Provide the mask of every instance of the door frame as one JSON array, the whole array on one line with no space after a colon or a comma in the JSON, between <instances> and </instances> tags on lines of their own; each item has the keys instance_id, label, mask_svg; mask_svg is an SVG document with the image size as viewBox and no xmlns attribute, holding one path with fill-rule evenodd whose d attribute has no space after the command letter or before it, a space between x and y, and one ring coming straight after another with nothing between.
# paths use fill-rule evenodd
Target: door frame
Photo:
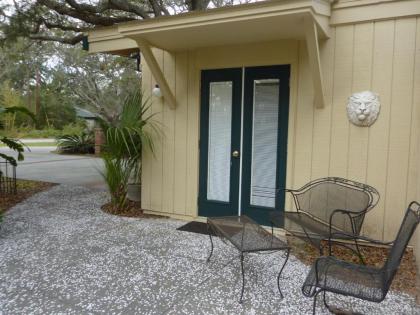
<instances>
[{"instance_id":1,"label":"door frame","mask_svg":"<svg viewBox=\"0 0 420 315\"><path fill-rule=\"evenodd\" d=\"M291 64L281 65L201 70L200 116L199 167L198 216L246 215L255 219L262 224L268 224L268 211L284 211L285 195L282 189L285 188L287 165L287 149L290 95L290 88L289 83ZM279 190L276 195L275 209L250 206L251 163L252 155L252 126L253 108L251 99L253 94L253 78L260 79L280 78L277 149L276 186ZM239 148L240 158L236 166L231 164L230 193L230 203L218 202L219 211L211 206L216 202L207 200L207 179L208 165L202 162L207 161L208 153L209 119L209 83L214 81L233 81L232 106L232 134L231 153L234 148ZM237 181L237 185L232 185L232 181ZM239 106L235 106L235 101L239 102ZM235 143L238 138L240 143ZM223 207L223 204L230 207Z\"/></svg>"}]
</instances>

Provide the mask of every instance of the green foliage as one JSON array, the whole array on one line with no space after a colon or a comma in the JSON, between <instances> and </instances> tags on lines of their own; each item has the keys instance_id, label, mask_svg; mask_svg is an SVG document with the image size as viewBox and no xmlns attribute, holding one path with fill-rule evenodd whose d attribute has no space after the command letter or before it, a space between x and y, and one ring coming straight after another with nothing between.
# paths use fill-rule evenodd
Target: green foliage
<instances>
[{"instance_id":1,"label":"green foliage","mask_svg":"<svg viewBox=\"0 0 420 315\"><path fill-rule=\"evenodd\" d=\"M121 101L134 93L139 87L140 83L140 79L139 75L136 71L136 61L130 58L101 54L88 54L80 49L71 48L58 52L61 62L56 65L52 74L55 84L60 87L61 92L73 98L73 104L87 109L102 116L108 123L118 119L118 114L122 111Z\"/></svg>"},{"instance_id":2,"label":"green foliage","mask_svg":"<svg viewBox=\"0 0 420 315\"><path fill-rule=\"evenodd\" d=\"M11 87L10 82L6 80L1 84L0 89L0 106L5 108L12 107L20 107L18 108L24 107L23 100L22 96L15 89ZM5 113L2 115L0 123L2 128L7 131L12 131L16 128L16 123L23 117L25 119L29 119L27 115L19 112L12 113Z\"/></svg>"},{"instance_id":3,"label":"green foliage","mask_svg":"<svg viewBox=\"0 0 420 315\"><path fill-rule=\"evenodd\" d=\"M0 137L0 142L1 142L14 151L18 153L17 157L19 162L24 159L23 153L24 151L24 146L20 141L4 136ZM35 119L33 114L27 108L21 107L10 107L6 108L0 107L0 120L5 115L10 114L14 114L19 112L27 115L33 119ZM16 167L17 164L16 159L13 157L3 153L0 153L0 157L6 160Z\"/></svg>"},{"instance_id":4,"label":"green foliage","mask_svg":"<svg viewBox=\"0 0 420 315\"><path fill-rule=\"evenodd\" d=\"M124 210L127 205L127 190L129 178L130 178L133 166L129 161L122 159L114 157L108 154L104 154L102 158L104 162L104 171L101 173L109 189L111 197L111 203L113 207L119 210Z\"/></svg>"},{"instance_id":5,"label":"green foliage","mask_svg":"<svg viewBox=\"0 0 420 315\"><path fill-rule=\"evenodd\" d=\"M64 135L57 137L57 143L58 149L61 153L82 154L90 154L94 153L94 137L92 133L83 132L81 135L76 134L72 134Z\"/></svg>"},{"instance_id":6,"label":"green foliage","mask_svg":"<svg viewBox=\"0 0 420 315\"><path fill-rule=\"evenodd\" d=\"M136 61L130 58L101 54L89 54L78 47L70 47L48 42L35 43L27 39L21 38L14 42L10 42L6 45L0 46L0 88L7 81L9 85L5 90L13 91L20 100L20 106L24 105L35 113L37 111L36 104L40 105L37 129L52 128L61 129L61 127L75 121L73 106L84 108L102 116L105 120L112 122L121 110L121 101L138 89L141 82L140 76L136 69ZM33 124L28 119L18 114L15 123L16 128ZM4 96L0 95L0 99Z\"/></svg>"},{"instance_id":7,"label":"green foliage","mask_svg":"<svg viewBox=\"0 0 420 315\"><path fill-rule=\"evenodd\" d=\"M28 127L23 127L19 128L13 132L10 132L6 134L11 137L20 138L54 138L59 136L63 133L61 132L63 131L51 128L40 129L42 130L35 129L31 126L26 126Z\"/></svg>"},{"instance_id":8,"label":"green foliage","mask_svg":"<svg viewBox=\"0 0 420 315\"><path fill-rule=\"evenodd\" d=\"M74 123L71 123L63 127L62 130L51 128L35 129L31 126L20 127L10 131L0 131L0 136L6 136L14 138L18 138L22 139L27 138L56 138L66 134L77 135L81 135L86 129L86 123L82 120L78 120Z\"/></svg>"},{"instance_id":9,"label":"green foliage","mask_svg":"<svg viewBox=\"0 0 420 315\"><path fill-rule=\"evenodd\" d=\"M114 207L119 205L122 200L126 201L126 186L131 178L135 182L140 184L141 174L141 159L143 150L149 150L153 153L154 151L153 138L159 134L159 129L152 119L154 114L150 114L150 102L143 99L143 94L138 90L134 94L126 98L121 111L116 120L111 123L104 120L99 120L104 131L106 144L104 147L105 154L104 156L105 174L104 178L110 191L112 198L118 203L113 203Z\"/></svg>"},{"instance_id":10,"label":"green foliage","mask_svg":"<svg viewBox=\"0 0 420 315\"><path fill-rule=\"evenodd\" d=\"M43 88L41 95L41 106L40 111L38 115L38 126L43 127L58 129L62 129L64 125L76 122L76 112L73 106L68 102L70 101L58 93L53 89L47 88Z\"/></svg>"},{"instance_id":11,"label":"green foliage","mask_svg":"<svg viewBox=\"0 0 420 315\"><path fill-rule=\"evenodd\" d=\"M85 132L85 131L87 128L86 122L82 119L77 119L76 122L65 125L62 130L62 134L60 135L72 134L76 135L80 135Z\"/></svg>"},{"instance_id":12,"label":"green foliage","mask_svg":"<svg viewBox=\"0 0 420 315\"><path fill-rule=\"evenodd\" d=\"M105 150L113 156L125 159L140 160L143 148L154 152L153 135L159 133L156 123L152 121L154 115L149 113L151 104L148 100L143 100L143 96L140 91L136 91L132 96L127 97L123 105L121 113L113 123L108 123L105 121L100 121L105 133L106 143Z\"/></svg>"}]
</instances>

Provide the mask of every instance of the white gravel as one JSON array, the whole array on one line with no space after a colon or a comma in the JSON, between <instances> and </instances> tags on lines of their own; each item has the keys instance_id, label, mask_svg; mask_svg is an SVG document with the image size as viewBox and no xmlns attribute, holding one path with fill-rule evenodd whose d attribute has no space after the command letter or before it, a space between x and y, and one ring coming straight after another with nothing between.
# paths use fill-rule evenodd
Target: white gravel
<instances>
[{"instance_id":1,"label":"white gravel","mask_svg":"<svg viewBox=\"0 0 420 315\"><path fill-rule=\"evenodd\" d=\"M281 253L247 256L245 260L246 276L245 299L242 305L238 303L241 285L240 266L237 250L216 239L214 253L210 263L205 263L211 243L206 235L176 231L185 222L167 219L133 219L107 215L99 209L107 198L106 194L80 187L60 185L33 197L8 211L0 230L0 314L220 314L311 314L312 300L303 296L300 288L309 269L292 255L283 273L281 285L285 298L281 301L276 284L276 277L283 260ZM331 304L369 314L420 314L413 297L390 291L385 301L379 304L366 302L334 295L328 295ZM319 302L317 314L328 314Z\"/></svg>"}]
</instances>

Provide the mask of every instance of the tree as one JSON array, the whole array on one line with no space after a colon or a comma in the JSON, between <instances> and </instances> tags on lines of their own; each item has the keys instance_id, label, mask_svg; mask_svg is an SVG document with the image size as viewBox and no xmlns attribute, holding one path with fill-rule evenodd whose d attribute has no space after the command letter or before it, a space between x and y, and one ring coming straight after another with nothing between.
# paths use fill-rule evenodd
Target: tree
<instances>
[{"instance_id":1,"label":"tree","mask_svg":"<svg viewBox=\"0 0 420 315\"><path fill-rule=\"evenodd\" d=\"M60 92L70 96L74 105L86 108L101 115L104 119L110 122L114 121L121 110L121 106L122 102L128 95L132 95L140 86L140 75L136 70L136 63L133 59L103 54L97 54L91 55L77 48L69 47L65 49L58 45L55 56L59 59L51 74L52 83L55 84L57 92Z\"/></svg>"},{"instance_id":2,"label":"tree","mask_svg":"<svg viewBox=\"0 0 420 315\"><path fill-rule=\"evenodd\" d=\"M1 29L3 39L13 39L24 36L35 40L48 41L55 41L72 45L79 43L83 38L83 32L95 26L109 26L119 23L134 20L148 19L159 16L175 14L188 11L204 10L210 7L217 7L236 4L244 2L250 2L250 0L128 0L94 0L90 1L78 0L22 0L13 1L13 5L6 5L0 6L0 15L2 19L2 25Z\"/></svg>"},{"instance_id":3,"label":"tree","mask_svg":"<svg viewBox=\"0 0 420 315\"><path fill-rule=\"evenodd\" d=\"M0 85L0 105L6 108L11 107L19 107L23 106L22 96L15 90L11 87L9 81L3 81L2 85ZM17 112L13 112L11 113L3 113L1 118L1 122L3 125L3 129L11 131L15 128L15 124Z\"/></svg>"},{"instance_id":4,"label":"tree","mask_svg":"<svg viewBox=\"0 0 420 315\"><path fill-rule=\"evenodd\" d=\"M52 42L35 42L25 38L21 38L14 42L9 42L0 49L0 86L4 87L0 92L0 96L11 91L19 95L22 102L19 106L24 106L36 113L36 103L39 103L38 120L38 127L41 128L47 125L62 126L75 120L69 107L78 106L99 114L109 122L113 121L121 109L122 100L139 88L141 76L136 70L136 60L123 57L101 54L90 54L80 49L80 45L70 46ZM32 124L33 123L19 113L16 126ZM56 115L61 105L66 116ZM10 99L4 103L6 107L11 104Z\"/></svg>"}]
</instances>

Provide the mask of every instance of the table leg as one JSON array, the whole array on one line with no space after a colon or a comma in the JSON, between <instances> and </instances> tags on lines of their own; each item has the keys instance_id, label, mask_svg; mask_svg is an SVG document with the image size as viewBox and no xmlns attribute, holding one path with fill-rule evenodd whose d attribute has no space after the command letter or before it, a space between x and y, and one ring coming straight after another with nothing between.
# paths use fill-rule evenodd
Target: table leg
<instances>
[{"instance_id":1,"label":"table leg","mask_svg":"<svg viewBox=\"0 0 420 315\"><path fill-rule=\"evenodd\" d=\"M207 224L208 236L209 234L211 245L211 249L210 254L207 259L207 262L209 262L211 257L213 253L214 246L213 244L212 235L210 230L210 226L211 225Z\"/></svg>"},{"instance_id":2,"label":"table leg","mask_svg":"<svg viewBox=\"0 0 420 315\"><path fill-rule=\"evenodd\" d=\"M241 262L241 266L242 280L242 285L241 294L240 298L239 303L242 303L243 301L243 296L245 284L244 267L243 261L244 263L244 256L242 252L240 258Z\"/></svg>"},{"instance_id":3,"label":"table leg","mask_svg":"<svg viewBox=\"0 0 420 315\"><path fill-rule=\"evenodd\" d=\"M280 288L280 278L284 268L285 267L289 257L290 249L286 249L286 255L285 260L280 271L278 275L277 280L278 289L282 299L284 298L284 297Z\"/></svg>"}]
</instances>

